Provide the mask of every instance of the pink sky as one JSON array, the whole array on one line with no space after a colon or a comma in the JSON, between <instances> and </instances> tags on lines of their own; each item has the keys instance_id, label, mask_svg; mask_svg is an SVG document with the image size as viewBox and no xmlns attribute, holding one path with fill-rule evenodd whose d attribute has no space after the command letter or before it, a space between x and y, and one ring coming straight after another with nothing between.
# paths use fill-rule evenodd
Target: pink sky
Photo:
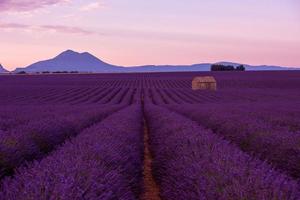
<instances>
[{"instance_id":1,"label":"pink sky","mask_svg":"<svg viewBox=\"0 0 300 200\"><path fill-rule=\"evenodd\" d=\"M88 51L103 60L112 64L128 66L150 64L189 64L206 62L231 61L252 64L266 64L296 67L300 67L300 4L298 0L220 0L210 1L188 0L184 1L158 0L144 1L134 0L0 0L0 63L11 71L17 67L23 67L37 61L50 58L67 49L72 49L76 51Z\"/></svg>"}]
</instances>

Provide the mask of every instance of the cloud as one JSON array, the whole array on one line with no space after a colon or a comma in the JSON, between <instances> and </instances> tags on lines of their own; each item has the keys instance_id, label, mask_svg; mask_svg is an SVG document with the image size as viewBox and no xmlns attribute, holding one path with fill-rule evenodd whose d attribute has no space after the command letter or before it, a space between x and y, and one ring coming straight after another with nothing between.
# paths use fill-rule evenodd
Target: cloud
<instances>
[{"instance_id":1,"label":"cloud","mask_svg":"<svg viewBox=\"0 0 300 200\"><path fill-rule=\"evenodd\" d=\"M39 27L42 29L49 30L51 30L57 32L68 33L79 34L83 34L85 35L90 34L94 34L92 33L94 32L90 31L77 27L68 26L54 25L44 25Z\"/></svg>"},{"instance_id":2,"label":"cloud","mask_svg":"<svg viewBox=\"0 0 300 200\"><path fill-rule=\"evenodd\" d=\"M0 29L26 29L30 27L30 26L24 24L10 23L0 23Z\"/></svg>"},{"instance_id":3,"label":"cloud","mask_svg":"<svg viewBox=\"0 0 300 200\"><path fill-rule=\"evenodd\" d=\"M79 27L68 26L56 25L40 25L36 26L24 24L12 23L0 23L0 29L11 30L19 29L28 30L47 31L52 31L60 33L79 34L86 35L93 34L93 32Z\"/></svg>"},{"instance_id":4,"label":"cloud","mask_svg":"<svg viewBox=\"0 0 300 200\"><path fill-rule=\"evenodd\" d=\"M81 7L80 10L83 11L89 11L97 9L102 7L103 5L99 2L94 2L90 3Z\"/></svg>"},{"instance_id":5,"label":"cloud","mask_svg":"<svg viewBox=\"0 0 300 200\"><path fill-rule=\"evenodd\" d=\"M0 0L0 12L3 11L29 11L44 7L46 6L58 4L59 3L68 2L71 0Z\"/></svg>"}]
</instances>

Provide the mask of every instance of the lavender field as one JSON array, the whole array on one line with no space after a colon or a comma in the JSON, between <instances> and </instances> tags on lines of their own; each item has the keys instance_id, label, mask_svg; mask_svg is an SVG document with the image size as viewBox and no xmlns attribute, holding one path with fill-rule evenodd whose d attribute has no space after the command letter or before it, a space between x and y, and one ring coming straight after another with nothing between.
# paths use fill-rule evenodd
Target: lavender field
<instances>
[{"instance_id":1,"label":"lavender field","mask_svg":"<svg viewBox=\"0 0 300 200\"><path fill-rule=\"evenodd\" d=\"M300 198L300 71L263 71L261 72L210 72L111 74L1 75L0 78L0 200L82 200L117 200L154 199L173 200L296 200ZM192 90L191 84L194 77L207 75L214 76L217 81L217 91Z\"/></svg>"}]
</instances>

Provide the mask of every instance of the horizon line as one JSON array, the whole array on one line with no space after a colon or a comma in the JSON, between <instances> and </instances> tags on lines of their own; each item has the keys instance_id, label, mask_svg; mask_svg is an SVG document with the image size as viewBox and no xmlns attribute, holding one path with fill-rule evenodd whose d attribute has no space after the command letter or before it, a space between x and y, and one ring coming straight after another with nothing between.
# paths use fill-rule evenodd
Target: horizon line
<instances>
[{"instance_id":1,"label":"horizon line","mask_svg":"<svg viewBox=\"0 0 300 200\"><path fill-rule=\"evenodd\" d=\"M220 60L222 61L206 62L200 62L188 64L151 64L131 65L116 65L109 62L104 61L105 62L111 65L119 67L129 68L134 67L153 66L189 66L205 64L213 64L222 63L235 64L246 65L254 67L267 66L275 67L290 68L294 68L296 69L300 68L300 66L289 66L285 65L269 64L253 64L244 62L228 61ZM25 68L26 68L33 64L43 61L45 61L53 59L59 55L65 52L70 51L81 54L87 53L97 58L102 61L103 61L102 59L97 56L93 54L88 51L76 51L71 49L67 49L50 58L38 60L39 61L33 61L31 64L23 66L13 67L15 68L11 70L6 68L4 64L0 61L0 65L6 70L10 72L12 72L16 70L16 69Z\"/></svg>"}]
</instances>

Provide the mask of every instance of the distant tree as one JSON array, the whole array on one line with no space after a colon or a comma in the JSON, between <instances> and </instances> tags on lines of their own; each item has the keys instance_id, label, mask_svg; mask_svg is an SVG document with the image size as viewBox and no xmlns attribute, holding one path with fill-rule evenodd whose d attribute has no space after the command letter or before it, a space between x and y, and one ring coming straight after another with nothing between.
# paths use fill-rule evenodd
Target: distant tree
<instances>
[{"instance_id":1,"label":"distant tree","mask_svg":"<svg viewBox=\"0 0 300 200\"><path fill-rule=\"evenodd\" d=\"M234 66L230 65L214 64L212 65L211 66L211 71L245 71L245 67L242 65L240 65L235 68Z\"/></svg>"},{"instance_id":2,"label":"distant tree","mask_svg":"<svg viewBox=\"0 0 300 200\"><path fill-rule=\"evenodd\" d=\"M234 66L230 65L226 66L225 65L225 70L228 71L234 71L235 70Z\"/></svg>"},{"instance_id":3,"label":"distant tree","mask_svg":"<svg viewBox=\"0 0 300 200\"><path fill-rule=\"evenodd\" d=\"M215 64L211 65L211 71L224 71L225 70L225 66L223 65L218 64Z\"/></svg>"},{"instance_id":4,"label":"distant tree","mask_svg":"<svg viewBox=\"0 0 300 200\"><path fill-rule=\"evenodd\" d=\"M219 71L217 69L217 65L213 64L212 66L211 64L211 71Z\"/></svg>"},{"instance_id":5,"label":"distant tree","mask_svg":"<svg viewBox=\"0 0 300 200\"><path fill-rule=\"evenodd\" d=\"M245 69L244 65L240 65L236 67L236 70L239 71L245 71Z\"/></svg>"},{"instance_id":6,"label":"distant tree","mask_svg":"<svg viewBox=\"0 0 300 200\"><path fill-rule=\"evenodd\" d=\"M43 71L42 74L49 74L51 72L47 71Z\"/></svg>"}]
</instances>

